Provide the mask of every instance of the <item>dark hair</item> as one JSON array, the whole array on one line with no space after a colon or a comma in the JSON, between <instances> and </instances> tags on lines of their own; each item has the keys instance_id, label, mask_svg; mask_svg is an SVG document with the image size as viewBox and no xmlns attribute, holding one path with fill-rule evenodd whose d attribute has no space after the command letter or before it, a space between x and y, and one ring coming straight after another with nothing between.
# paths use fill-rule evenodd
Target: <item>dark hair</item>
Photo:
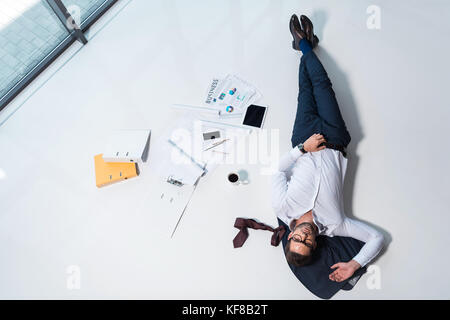
<instances>
[{"instance_id":1,"label":"dark hair","mask_svg":"<svg viewBox=\"0 0 450 320\"><path fill-rule=\"evenodd\" d=\"M299 267L307 265L311 262L312 258L312 254L307 255L303 255L289 250L290 247L291 239L289 239L285 247L285 255L287 260L289 264L295 267Z\"/></svg>"}]
</instances>

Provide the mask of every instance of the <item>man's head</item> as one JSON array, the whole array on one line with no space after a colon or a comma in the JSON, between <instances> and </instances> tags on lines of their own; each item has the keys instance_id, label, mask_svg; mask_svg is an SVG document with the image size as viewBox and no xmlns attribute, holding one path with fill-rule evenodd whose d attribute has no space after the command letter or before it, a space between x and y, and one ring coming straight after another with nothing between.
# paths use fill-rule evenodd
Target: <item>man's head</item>
<instances>
[{"instance_id":1,"label":"man's head","mask_svg":"<svg viewBox=\"0 0 450 320\"><path fill-rule=\"evenodd\" d=\"M286 245L285 250L286 258L289 264L298 267L306 265L310 263L311 261L313 250L317 247L316 240L316 232L315 228L310 222L304 222L297 225L294 229L288 236L288 241Z\"/></svg>"}]
</instances>

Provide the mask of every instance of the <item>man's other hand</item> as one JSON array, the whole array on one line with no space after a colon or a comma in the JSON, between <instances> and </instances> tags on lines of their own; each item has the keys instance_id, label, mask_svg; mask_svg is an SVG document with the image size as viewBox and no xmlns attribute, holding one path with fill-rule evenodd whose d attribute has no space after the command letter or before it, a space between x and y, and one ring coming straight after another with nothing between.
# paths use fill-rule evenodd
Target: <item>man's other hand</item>
<instances>
[{"instance_id":1,"label":"man's other hand","mask_svg":"<svg viewBox=\"0 0 450 320\"><path fill-rule=\"evenodd\" d=\"M303 145L303 148L308 152L314 152L319 151L325 149L325 146L318 146L327 141L325 139L322 134L314 134L306 140Z\"/></svg>"},{"instance_id":2,"label":"man's other hand","mask_svg":"<svg viewBox=\"0 0 450 320\"><path fill-rule=\"evenodd\" d=\"M337 263L330 267L333 269L338 268L332 272L329 276L329 279L332 281L341 282L346 280L352 276L356 270L357 270L361 267L358 262L354 261L356 260L352 260L348 262L345 262L347 263L341 262Z\"/></svg>"}]
</instances>

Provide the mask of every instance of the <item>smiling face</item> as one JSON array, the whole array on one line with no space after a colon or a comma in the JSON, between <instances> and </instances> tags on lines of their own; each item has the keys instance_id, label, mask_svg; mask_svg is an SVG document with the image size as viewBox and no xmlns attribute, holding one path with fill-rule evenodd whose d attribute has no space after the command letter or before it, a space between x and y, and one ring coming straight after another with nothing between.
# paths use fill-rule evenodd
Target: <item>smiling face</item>
<instances>
[{"instance_id":1,"label":"smiling face","mask_svg":"<svg viewBox=\"0 0 450 320\"><path fill-rule=\"evenodd\" d=\"M316 234L314 226L310 222L305 222L296 226L292 232L288 236L288 240L290 240L287 245L289 246L289 251L300 254L304 256L308 256L312 254L312 252L316 247Z\"/></svg>"}]
</instances>

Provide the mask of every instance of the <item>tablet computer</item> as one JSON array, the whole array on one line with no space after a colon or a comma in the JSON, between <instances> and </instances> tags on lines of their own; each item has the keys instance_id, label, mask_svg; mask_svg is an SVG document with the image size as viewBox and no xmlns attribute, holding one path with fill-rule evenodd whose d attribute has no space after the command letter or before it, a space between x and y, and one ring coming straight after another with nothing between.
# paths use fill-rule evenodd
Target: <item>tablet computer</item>
<instances>
[{"instance_id":1,"label":"tablet computer","mask_svg":"<svg viewBox=\"0 0 450 320\"><path fill-rule=\"evenodd\" d=\"M250 105L247 109L242 124L245 126L260 128L262 128L266 115L267 111L267 107L263 106L254 105Z\"/></svg>"}]
</instances>

